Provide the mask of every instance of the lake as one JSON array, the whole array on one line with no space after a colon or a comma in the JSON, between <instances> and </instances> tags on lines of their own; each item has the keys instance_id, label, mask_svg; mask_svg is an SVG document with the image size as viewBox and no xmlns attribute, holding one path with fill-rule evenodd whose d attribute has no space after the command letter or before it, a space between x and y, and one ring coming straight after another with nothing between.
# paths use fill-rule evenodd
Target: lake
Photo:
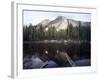
<instances>
[{"instance_id":1,"label":"lake","mask_svg":"<svg viewBox=\"0 0 100 80\"><path fill-rule=\"evenodd\" d=\"M77 66L90 66L91 64L91 49L90 45L91 46L90 42L86 41L82 41L78 40L80 41L76 40L78 41L72 40L45 40L41 41L24 41L23 44L23 69L37 69L42 67L43 68L49 68L64 67L72 67L69 63L66 58L64 60L64 56L60 56L62 55L60 54L61 55L57 54L57 51L62 52L64 52L68 54L68 55L71 59L76 65ZM67 61L66 63L64 62Z\"/></svg>"}]
</instances>

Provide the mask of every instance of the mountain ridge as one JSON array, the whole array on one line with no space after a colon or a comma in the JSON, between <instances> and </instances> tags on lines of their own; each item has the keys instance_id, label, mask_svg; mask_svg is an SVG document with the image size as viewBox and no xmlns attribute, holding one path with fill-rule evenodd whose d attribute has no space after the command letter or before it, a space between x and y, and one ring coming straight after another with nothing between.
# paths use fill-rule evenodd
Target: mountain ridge
<instances>
[{"instance_id":1,"label":"mountain ridge","mask_svg":"<svg viewBox=\"0 0 100 80\"><path fill-rule=\"evenodd\" d=\"M73 27L79 27L79 25L82 26L90 26L90 24L91 22L84 21L80 21L72 19L67 19L63 16L58 16L53 20L45 19L41 21L41 22L37 24L37 29L41 26L42 26L46 29L44 30L48 30L49 27L55 27L58 31L62 29L66 29L70 23L71 24L72 24Z\"/></svg>"}]
</instances>

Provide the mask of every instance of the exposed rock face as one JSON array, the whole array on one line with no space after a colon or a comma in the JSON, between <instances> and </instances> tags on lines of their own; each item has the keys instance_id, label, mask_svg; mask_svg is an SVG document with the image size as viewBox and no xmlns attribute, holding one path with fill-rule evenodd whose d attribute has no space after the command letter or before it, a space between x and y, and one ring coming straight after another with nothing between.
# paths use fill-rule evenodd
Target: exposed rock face
<instances>
[{"instance_id":1,"label":"exposed rock face","mask_svg":"<svg viewBox=\"0 0 100 80\"><path fill-rule=\"evenodd\" d=\"M50 21L49 19L46 19L42 21L38 24L37 23L37 27L38 25L37 30L40 26L45 27L46 27Z\"/></svg>"},{"instance_id":2,"label":"exposed rock face","mask_svg":"<svg viewBox=\"0 0 100 80\"><path fill-rule=\"evenodd\" d=\"M58 30L62 29L66 29L68 25L68 22L66 18L61 16L59 16L54 20L52 21L46 26L50 27L54 27Z\"/></svg>"},{"instance_id":3,"label":"exposed rock face","mask_svg":"<svg viewBox=\"0 0 100 80\"><path fill-rule=\"evenodd\" d=\"M49 27L55 27L57 31L61 30L62 29L66 29L70 23L71 24L72 24L73 27L79 27L79 25L83 27L83 26L86 27L88 27L86 26L90 27L90 22L77 21L77 20L70 19L66 19L66 18L62 16L58 16L58 17L51 21L48 19L46 19L42 21L38 24L37 23L37 28L38 28L42 25L43 28L44 26L45 30L48 30Z\"/></svg>"},{"instance_id":4,"label":"exposed rock face","mask_svg":"<svg viewBox=\"0 0 100 80\"><path fill-rule=\"evenodd\" d=\"M78 27L79 25L79 21L74 20L70 19L66 19L68 20L68 24L72 24L73 27Z\"/></svg>"}]
</instances>

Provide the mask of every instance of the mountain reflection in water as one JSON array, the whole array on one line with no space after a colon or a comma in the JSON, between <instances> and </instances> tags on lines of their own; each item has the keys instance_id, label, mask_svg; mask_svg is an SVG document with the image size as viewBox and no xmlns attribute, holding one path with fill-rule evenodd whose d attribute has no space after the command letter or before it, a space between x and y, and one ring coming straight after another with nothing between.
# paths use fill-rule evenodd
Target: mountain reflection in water
<instances>
[{"instance_id":1,"label":"mountain reflection in water","mask_svg":"<svg viewBox=\"0 0 100 80\"><path fill-rule=\"evenodd\" d=\"M33 57L35 56L29 57L31 56L26 56L24 59L24 63L23 61L24 65L23 63L24 67L23 65L24 69L31 69L35 68L33 69L46 68L51 68L64 67L69 67L69 64L66 64L66 66L60 65L55 62L56 61L51 60L43 62L39 57ZM76 60L75 63L77 66L85 66L83 65L88 66L90 65L90 59L84 59L80 60ZM44 65L44 66L43 67L43 65Z\"/></svg>"},{"instance_id":2,"label":"mountain reflection in water","mask_svg":"<svg viewBox=\"0 0 100 80\"><path fill-rule=\"evenodd\" d=\"M46 68L50 68L65 67L69 67L84 66L91 66L91 60L90 53L91 55L90 49L91 51L90 46L90 42L83 40L85 41L80 40L82 41L64 40L44 40L42 41L25 41L24 44L24 50L23 54L24 52L23 61L23 69L33 69ZM66 54L69 56L65 57L65 55ZM71 65L76 64L73 66ZM59 51L59 55L58 53Z\"/></svg>"},{"instance_id":3,"label":"mountain reflection in water","mask_svg":"<svg viewBox=\"0 0 100 80\"><path fill-rule=\"evenodd\" d=\"M55 62L51 60L49 61L47 61L47 64L45 66L44 63L45 65L46 61L44 62L38 57L33 57L35 56L29 57L31 56L26 56L24 59L24 69L28 69L37 68L41 68L41 65L42 67L44 64L44 66L45 67L50 68L54 67L52 68L57 67L59 67L59 65Z\"/></svg>"}]
</instances>

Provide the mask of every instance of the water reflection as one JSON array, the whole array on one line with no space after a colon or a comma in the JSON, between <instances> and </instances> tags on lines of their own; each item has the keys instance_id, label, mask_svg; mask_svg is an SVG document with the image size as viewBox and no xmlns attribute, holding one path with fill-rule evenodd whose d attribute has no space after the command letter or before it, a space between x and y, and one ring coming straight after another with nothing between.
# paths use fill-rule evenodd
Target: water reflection
<instances>
[{"instance_id":1,"label":"water reflection","mask_svg":"<svg viewBox=\"0 0 100 80\"><path fill-rule=\"evenodd\" d=\"M26 42L24 43L23 56L23 69L32 69L47 68L65 67L69 67L84 66L90 66L91 64L91 56L90 56L91 54L90 43L86 41L70 41L72 40L66 41L67 40L63 41L52 40L47 41L48 40L44 41L40 41L30 42Z\"/></svg>"}]
</instances>

